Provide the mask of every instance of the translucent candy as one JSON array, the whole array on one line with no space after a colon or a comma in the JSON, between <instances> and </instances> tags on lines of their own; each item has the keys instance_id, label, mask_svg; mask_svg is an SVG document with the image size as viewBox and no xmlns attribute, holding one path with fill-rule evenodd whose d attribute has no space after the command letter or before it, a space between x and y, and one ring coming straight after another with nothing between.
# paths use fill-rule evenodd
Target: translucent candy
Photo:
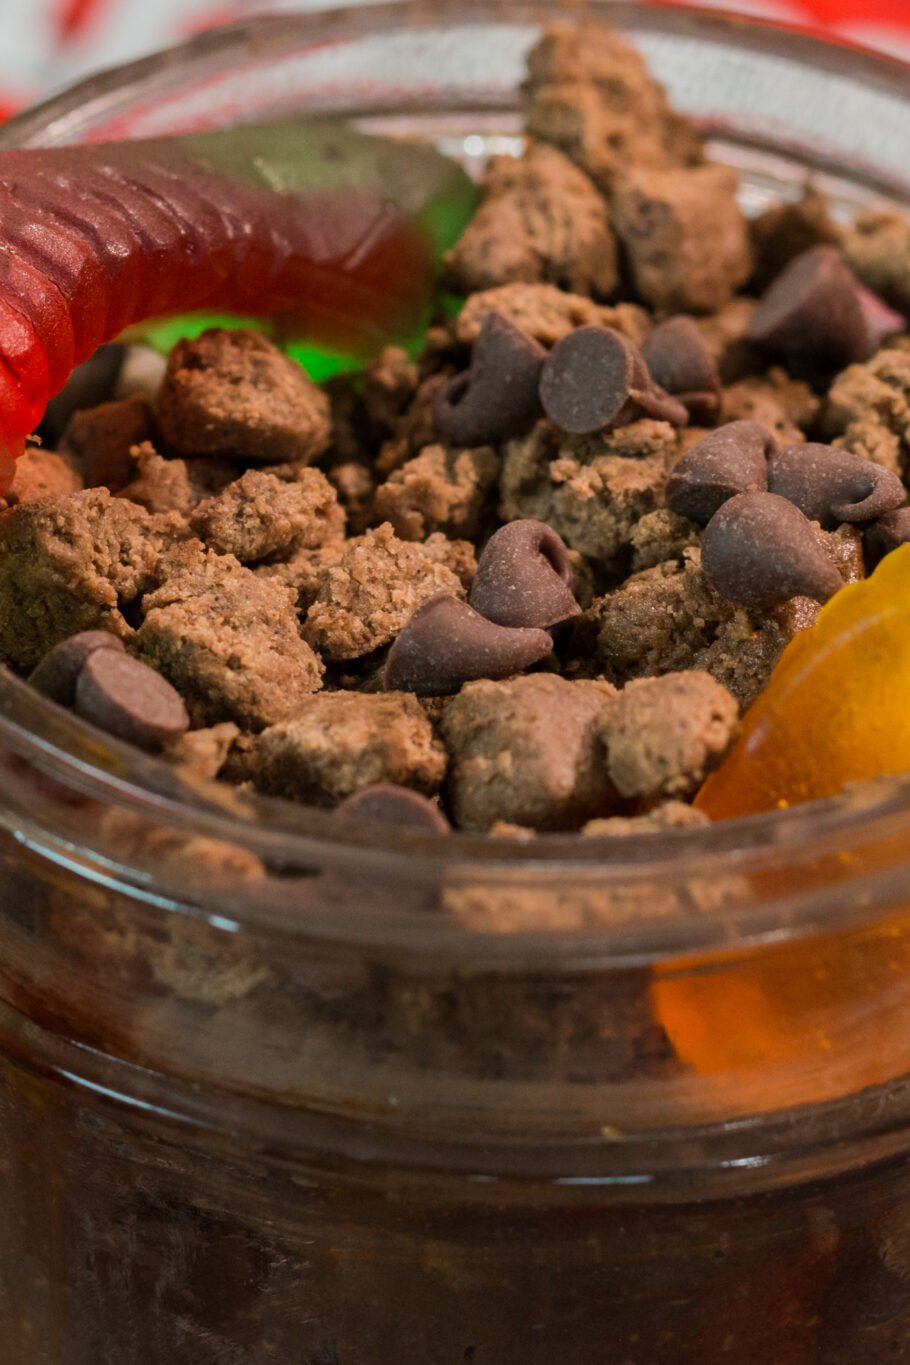
<instances>
[{"instance_id":1,"label":"translucent candy","mask_svg":"<svg viewBox=\"0 0 910 1365\"><path fill-rule=\"evenodd\" d=\"M837 794L847 783L910 771L910 724L907 717L910 692L910 546L903 546L885 558L872 576L837 593L823 609L815 626L797 636L785 651L764 693L747 713L740 738L718 771L707 780L695 803L716 821L766 811Z\"/></svg>"},{"instance_id":2,"label":"translucent candy","mask_svg":"<svg viewBox=\"0 0 910 1365\"><path fill-rule=\"evenodd\" d=\"M473 209L477 193L460 167L429 148L392 142L324 121L299 121L153 141L0 152L0 490L8 483L14 457L73 368L100 345L141 320L202 309L268 320L274 332L288 344L305 340L357 357L413 335L431 298L438 257L457 236Z\"/></svg>"}]
</instances>

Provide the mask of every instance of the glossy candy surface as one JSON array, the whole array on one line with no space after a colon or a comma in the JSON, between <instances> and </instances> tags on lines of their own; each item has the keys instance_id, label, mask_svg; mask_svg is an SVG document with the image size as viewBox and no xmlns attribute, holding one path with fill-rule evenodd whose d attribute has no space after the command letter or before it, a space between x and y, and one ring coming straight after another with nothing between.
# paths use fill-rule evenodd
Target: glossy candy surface
<instances>
[{"instance_id":1,"label":"glossy candy surface","mask_svg":"<svg viewBox=\"0 0 910 1365\"><path fill-rule=\"evenodd\" d=\"M902 546L889 555L870 578L840 590L822 611L815 626L799 634L786 649L765 691L746 715L740 737L724 763L705 783L695 804L715 820L742 816L835 795L851 782L910 771L910 722L907 715L910 692L910 546Z\"/></svg>"},{"instance_id":2,"label":"glossy candy surface","mask_svg":"<svg viewBox=\"0 0 910 1365\"><path fill-rule=\"evenodd\" d=\"M432 295L436 259L461 229L474 207L476 192L460 168L429 148L395 143L330 123L297 121L161 140L0 152L0 487L9 487L15 455L75 366L132 324L164 315L214 309L267 320L280 340L300 338L360 356L413 334Z\"/></svg>"}]
</instances>

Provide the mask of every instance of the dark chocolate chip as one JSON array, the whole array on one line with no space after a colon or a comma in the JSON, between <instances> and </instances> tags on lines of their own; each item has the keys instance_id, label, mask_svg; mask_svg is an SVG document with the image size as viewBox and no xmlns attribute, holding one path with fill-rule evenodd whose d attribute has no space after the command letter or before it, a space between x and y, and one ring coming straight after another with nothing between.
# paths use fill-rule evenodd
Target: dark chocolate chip
<instances>
[{"instance_id":1,"label":"dark chocolate chip","mask_svg":"<svg viewBox=\"0 0 910 1365\"><path fill-rule=\"evenodd\" d=\"M857 287L861 306L865 319L868 341L868 350L870 355L878 351L886 339L906 331L907 322L903 315L897 312L875 294L857 281Z\"/></svg>"},{"instance_id":2,"label":"dark chocolate chip","mask_svg":"<svg viewBox=\"0 0 910 1365\"><path fill-rule=\"evenodd\" d=\"M540 395L546 415L563 431L576 435L592 434L629 421L641 413L682 426L688 422L688 414L683 405L653 382L640 351L629 338L614 329L588 325L576 329L557 342L544 364L540 385Z\"/></svg>"},{"instance_id":3,"label":"dark chocolate chip","mask_svg":"<svg viewBox=\"0 0 910 1365\"><path fill-rule=\"evenodd\" d=\"M494 312L486 317L474 346L470 369L454 378L437 396L434 411L437 433L449 444L471 447L507 440L525 433L541 415L539 381L546 354L544 348L501 314Z\"/></svg>"},{"instance_id":4,"label":"dark chocolate chip","mask_svg":"<svg viewBox=\"0 0 910 1365\"><path fill-rule=\"evenodd\" d=\"M86 661L76 682L75 705L76 713L111 734L147 750L158 750L179 738L189 727L189 718L179 692L150 666L123 653L101 649L91 654Z\"/></svg>"},{"instance_id":5,"label":"dark chocolate chip","mask_svg":"<svg viewBox=\"0 0 910 1365\"><path fill-rule=\"evenodd\" d=\"M655 327L642 344L642 354L654 383L680 401L687 409L692 420L711 421L720 409L721 382L716 362L700 330L690 317L678 316L669 319Z\"/></svg>"},{"instance_id":6,"label":"dark chocolate chip","mask_svg":"<svg viewBox=\"0 0 910 1365\"><path fill-rule=\"evenodd\" d=\"M768 489L786 498L801 510L806 517L821 524L826 529L832 529L842 523L858 523L870 521L901 506L906 499L906 492L899 477L882 466L843 449L823 444L809 443L790 446L773 454L769 462Z\"/></svg>"},{"instance_id":7,"label":"dark chocolate chip","mask_svg":"<svg viewBox=\"0 0 910 1365\"><path fill-rule=\"evenodd\" d=\"M390 649L385 668L384 683L386 690L400 690L430 696L454 693L468 680L508 678L546 657L552 651L552 640L544 630L525 628L515 629L499 626L482 616L465 602L440 591L417 608Z\"/></svg>"},{"instance_id":8,"label":"dark chocolate chip","mask_svg":"<svg viewBox=\"0 0 910 1365\"><path fill-rule=\"evenodd\" d=\"M871 570L887 555L902 545L910 543L910 507L902 507L885 514L865 530L863 536L865 556L867 567Z\"/></svg>"},{"instance_id":9,"label":"dark chocolate chip","mask_svg":"<svg viewBox=\"0 0 910 1365\"><path fill-rule=\"evenodd\" d=\"M28 679L30 685L53 700L65 706L72 706L75 700L76 684L79 674L90 655L100 649L123 652L123 645L120 639L106 631L96 630L82 632L72 636L52 648L40 661Z\"/></svg>"},{"instance_id":10,"label":"dark chocolate chip","mask_svg":"<svg viewBox=\"0 0 910 1365\"><path fill-rule=\"evenodd\" d=\"M550 628L581 613L572 591L573 572L566 547L558 534L543 522L531 519L521 519L504 526L493 535L481 554L469 599L470 605L483 616L500 626Z\"/></svg>"},{"instance_id":11,"label":"dark chocolate chip","mask_svg":"<svg viewBox=\"0 0 910 1365\"><path fill-rule=\"evenodd\" d=\"M835 247L821 244L795 258L774 281L753 312L745 337L786 360L792 369L813 378L836 371L852 363L868 359L871 353L869 334L856 280Z\"/></svg>"},{"instance_id":12,"label":"dark chocolate chip","mask_svg":"<svg viewBox=\"0 0 910 1365\"><path fill-rule=\"evenodd\" d=\"M704 527L723 503L739 493L766 491L768 481L768 458L774 449L774 441L769 432L757 422L743 420L726 424L703 438L688 450L675 465L667 482L666 499L670 510Z\"/></svg>"},{"instance_id":13,"label":"dark chocolate chip","mask_svg":"<svg viewBox=\"0 0 910 1365\"><path fill-rule=\"evenodd\" d=\"M709 581L721 595L738 606L766 610L800 595L824 603L845 583L824 550L812 525L797 507L781 496L766 492L740 494L723 504L707 526L702 539L702 568Z\"/></svg>"},{"instance_id":14,"label":"dark chocolate chip","mask_svg":"<svg viewBox=\"0 0 910 1365\"><path fill-rule=\"evenodd\" d=\"M448 833L451 827L443 812L432 802L422 795L405 787L389 783L377 783L363 788L349 796L338 806L336 813L390 825L420 829L433 833Z\"/></svg>"}]
</instances>

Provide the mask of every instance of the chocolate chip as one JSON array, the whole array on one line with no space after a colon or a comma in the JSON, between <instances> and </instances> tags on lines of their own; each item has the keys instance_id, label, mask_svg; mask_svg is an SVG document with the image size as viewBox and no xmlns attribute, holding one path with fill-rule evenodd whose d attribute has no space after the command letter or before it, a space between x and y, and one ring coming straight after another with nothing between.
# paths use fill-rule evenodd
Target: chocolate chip
<instances>
[{"instance_id":1,"label":"chocolate chip","mask_svg":"<svg viewBox=\"0 0 910 1365\"><path fill-rule=\"evenodd\" d=\"M863 538L866 563L871 571L884 557L902 545L910 543L910 507L902 507L887 513L866 529Z\"/></svg>"},{"instance_id":2,"label":"chocolate chip","mask_svg":"<svg viewBox=\"0 0 910 1365\"><path fill-rule=\"evenodd\" d=\"M523 519L509 523L493 535L481 554L469 599L470 605L483 616L500 626L550 628L581 613L572 591L573 573L566 546L558 534L543 522L531 519Z\"/></svg>"},{"instance_id":3,"label":"chocolate chip","mask_svg":"<svg viewBox=\"0 0 910 1365\"><path fill-rule=\"evenodd\" d=\"M769 492L741 493L725 503L710 521L702 540L702 569L717 592L736 605L764 610L801 595L824 603L845 584L831 560L827 557L809 520L789 500Z\"/></svg>"},{"instance_id":4,"label":"chocolate chip","mask_svg":"<svg viewBox=\"0 0 910 1365\"><path fill-rule=\"evenodd\" d=\"M557 342L544 364L540 384L540 397L547 415L562 431L577 435L592 434L631 420L640 413L681 426L688 423L688 413L681 403L654 384L640 351L631 340L616 330L595 325L588 325L576 329Z\"/></svg>"},{"instance_id":5,"label":"chocolate chip","mask_svg":"<svg viewBox=\"0 0 910 1365\"><path fill-rule=\"evenodd\" d=\"M150 666L123 653L100 648L90 655L78 676L75 694L75 709L78 714L109 733L147 750L157 750L178 739L189 727L189 718L179 692Z\"/></svg>"},{"instance_id":6,"label":"chocolate chip","mask_svg":"<svg viewBox=\"0 0 910 1365\"><path fill-rule=\"evenodd\" d=\"M843 449L822 444L810 443L794 445L774 453L769 462L768 490L786 498L801 510L806 517L821 524L826 529L832 529L842 523L858 523L872 520L899 507L906 499L906 491L898 476L882 466Z\"/></svg>"},{"instance_id":7,"label":"chocolate chip","mask_svg":"<svg viewBox=\"0 0 910 1365\"><path fill-rule=\"evenodd\" d=\"M123 651L122 640L106 631L92 630L71 636L54 647L42 658L28 679L31 686L53 700L65 706L73 706L77 679L88 658L97 650Z\"/></svg>"},{"instance_id":8,"label":"chocolate chip","mask_svg":"<svg viewBox=\"0 0 910 1365\"><path fill-rule=\"evenodd\" d=\"M408 788L390 783L377 783L363 788L349 796L337 807L337 814L350 816L394 826L420 829L433 833L448 833L451 827L443 812L432 802L422 795Z\"/></svg>"},{"instance_id":9,"label":"chocolate chip","mask_svg":"<svg viewBox=\"0 0 910 1365\"><path fill-rule=\"evenodd\" d=\"M858 294L866 325L869 355L873 354L880 349L885 340L906 330L907 324L906 319L875 294L857 281Z\"/></svg>"},{"instance_id":10,"label":"chocolate chip","mask_svg":"<svg viewBox=\"0 0 910 1365\"><path fill-rule=\"evenodd\" d=\"M642 344L642 354L654 383L680 401L686 408L692 420L709 423L720 410L721 383L716 362L700 330L691 318L682 315L669 319L655 327Z\"/></svg>"},{"instance_id":11,"label":"chocolate chip","mask_svg":"<svg viewBox=\"0 0 910 1365\"><path fill-rule=\"evenodd\" d=\"M774 448L774 440L764 427L754 421L736 421L719 428L703 438L688 450L675 465L667 482L666 499L670 510L704 527L721 505L738 493L766 491L768 479L768 458Z\"/></svg>"},{"instance_id":12,"label":"chocolate chip","mask_svg":"<svg viewBox=\"0 0 910 1365\"><path fill-rule=\"evenodd\" d=\"M494 444L524 434L540 416L539 380L546 353L543 347L501 314L493 312L486 317L474 346L470 369L454 378L437 396L434 409L436 428L441 438L448 443L466 447Z\"/></svg>"},{"instance_id":13,"label":"chocolate chip","mask_svg":"<svg viewBox=\"0 0 910 1365\"><path fill-rule=\"evenodd\" d=\"M544 630L506 628L489 621L466 603L445 593L437 593L417 608L392 646L386 662L384 680L385 690L401 690L429 696L456 693L464 682L479 679L500 679L511 676L546 657L552 651L552 640Z\"/></svg>"},{"instance_id":14,"label":"chocolate chip","mask_svg":"<svg viewBox=\"0 0 910 1365\"><path fill-rule=\"evenodd\" d=\"M814 378L839 370L852 363L868 359L871 352L869 334L856 280L835 247L821 244L795 258L774 281L753 312L745 337L786 360L795 372Z\"/></svg>"}]
</instances>

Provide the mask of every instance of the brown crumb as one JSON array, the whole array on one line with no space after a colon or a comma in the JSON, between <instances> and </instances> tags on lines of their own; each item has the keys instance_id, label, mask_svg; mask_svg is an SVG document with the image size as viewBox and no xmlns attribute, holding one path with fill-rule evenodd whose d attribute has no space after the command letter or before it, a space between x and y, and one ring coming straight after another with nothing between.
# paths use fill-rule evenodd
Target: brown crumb
<instances>
[{"instance_id":1,"label":"brown crumb","mask_svg":"<svg viewBox=\"0 0 910 1365\"><path fill-rule=\"evenodd\" d=\"M154 432L152 409L142 397L132 397L105 403L93 408L78 411L71 417L63 437L63 449L74 456L77 461L86 486L104 485L114 491L121 489L132 478L133 468L131 457L132 448L152 439Z\"/></svg>"},{"instance_id":2,"label":"brown crumb","mask_svg":"<svg viewBox=\"0 0 910 1365\"><path fill-rule=\"evenodd\" d=\"M213 779L219 775L227 760L231 750L242 731L232 722L223 722L211 727L188 731L167 750L167 758L177 766L188 771L195 777Z\"/></svg>"},{"instance_id":3,"label":"brown crumb","mask_svg":"<svg viewBox=\"0 0 910 1365\"><path fill-rule=\"evenodd\" d=\"M866 364L851 366L835 379L828 396L823 415L823 426L828 436L837 438L836 443L857 454L882 465L905 478L910 477L910 352L894 349L882 350Z\"/></svg>"},{"instance_id":4,"label":"brown crumb","mask_svg":"<svg viewBox=\"0 0 910 1365\"><path fill-rule=\"evenodd\" d=\"M171 352L159 399L158 420L164 438L178 455L223 455L253 463L308 462L327 448L330 438L329 400L297 364L256 331L215 329L206 330L198 339L180 341Z\"/></svg>"},{"instance_id":5,"label":"brown crumb","mask_svg":"<svg viewBox=\"0 0 910 1365\"><path fill-rule=\"evenodd\" d=\"M133 633L124 611L155 583L161 554L186 532L183 522L153 517L140 508L112 496L105 487L23 503L0 515L0 658L22 669L32 669L48 650L63 639L80 631L103 628L124 639Z\"/></svg>"},{"instance_id":6,"label":"brown crumb","mask_svg":"<svg viewBox=\"0 0 910 1365\"><path fill-rule=\"evenodd\" d=\"M703 812L679 800L668 800L641 814L633 816L617 816L591 821L581 831L586 837L597 837L622 838L643 835L659 834L671 829L686 828L704 828L711 824L710 818Z\"/></svg>"},{"instance_id":7,"label":"brown crumb","mask_svg":"<svg viewBox=\"0 0 910 1365\"><path fill-rule=\"evenodd\" d=\"M762 293L790 262L807 250L819 244L837 244L840 231L830 215L830 203L826 196L808 187L799 201L774 204L749 223L756 269L753 276L752 287L756 293Z\"/></svg>"},{"instance_id":8,"label":"brown crumb","mask_svg":"<svg viewBox=\"0 0 910 1365\"><path fill-rule=\"evenodd\" d=\"M449 798L455 821L465 829L485 830L502 821L543 830L570 830L615 808L616 795L607 776L599 734L600 715L615 693L604 683L584 681L571 682L554 675L536 674L498 682L476 682L466 685L443 713L442 729L450 759Z\"/></svg>"},{"instance_id":9,"label":"brown crumb","mask_svg":"<svg viewBox=\"0 0 910 1365\"><path fill-rule=\"evenodd\" d=\"M194 726L201 727L232 719L243 729L257 730L286 718L302 700L321 686L322 665L309 646L300 638L293 589L260 576L240 564L233 556L205 552L197 545L174 555L159 566L162 584L142 600L143 621L134 639L135 650L182 692Z\"/></svg>"},{"instance_id":10,"label":"brown crumb","mask_svg":"<svg viewBox=\"0 0 910 1365\"><path fill-rule=\"evenodd\" d=\"M422 540L430 533L439 531L455 537L474 537L479 533L499 474L500 462L494 450L488 447L456 451L440 445L431 445L395 471L376 492L375 509L378 520L390 522L399 538L410 541Z\"/></svg>"},{"instance_id":11,"label":"brown crumb","mask_svg":"<svg viewBox=\"0 0 910 1365\"><path fill-rule=\"evenodd\" d=\"M723 422L746 420L758 422L774 435L779 446L785 446L805 441L807 432L814 427L820 408L820 402L806 383L793 379L781 368L773 367L764 374L746 378L727 387L722 396Z\"/></svg>"},{"instance_id":12,"label":"brown crumb","mask_svg":"<svg viewBox=\"0 0 910 1365\"><path fill-rule=\"evenodd\" d=\"M264 731L257 740L254 756L256 785L264 792L322 805L333 805L364 787L377 782L391 782L431 795L438 789L445 771L445 753L416 697L401 693L376 694L329 691L315 696L298 706L289 719Z\"/></svg>"},{"instance_id":13,"label":"brown crumb","mask_svg":"<svg viewBox=\"0 0 910 1365\"><path fill-rule=\"evenodd\" d=\"M391 430L396 420L404 414L415 397L419 382L418 369L403 348L389 345L383 349L377 357L365 366L363 380L363 401L365 413L371 422L380 427Z\"/></svg>"},{"instance_id":14,"label":"brown crumb","mask_svg":"<svg viewBox=\"0 0 910 1365\"><path fill-rule=\"evenodd\" d=\"M598 298L610 297L618 283L616 244L610 225L608 206L587 175L555 148L544 144L532 144L521 158L493 157L486 172L484 200L457 244L446 258L447 279L452 288L464 293L489 289L503 284L548 282Z\"/></svg>"},{"instance_id":15,"label":"brown crumb","mask_svg":"<svg viewBox=\"0 0 910 1365\"><path fill-rule=\"evenodd\" d=\"M83 480L72 459L66 455L55 452L36 445L28 445L16 462L14 483L6 498L7 505L11 506L49 496L79 492L83 487Z\"/></svg>"},{"instance_id":16,"label":"brown crumb","mask_svg":"<svg viewBox=\"0 0 910 1365\"><path fill-rule=\"evenodd\" d=\"M693 125L670 110L664 90L650 74L641 55L620 36L601 25L563 24L551 24L529 54L526 90L526 121L529 134L558 146L591 176L602 190L608 190L629 164L659 167L700 161L702 153L701 140Z\"/></svg>"},{"instance_id":17,"label":"brown crumb","mask_svg":"<svg viewBox=\"0 0 910 1365\"><path fill-rule=\"evenodd\" d=\"M739 709L734 697L708 673L696 669L630 682L601 715L601 735L607 754L607 770L612 783L623 798L647 805L666 798L682 798L692 795L728 750L737 732Z\"/></svg>"},{"instance_id":18,"label":"brown crumb","mask_svg":"<svg viewBox=\"0 0 910 1365\"><path fill-rule=\"evenodd\" d=\"M700 542L699 528L689 520L674 513L664 506L642 517L629 531L629 541L632 551L631 570L636 573L674 559L680 559L686 550L698 546Z\"/></svg>"},{"instance_id":19,"label":"brown crumb","mask_svg":"<svg viewBox=\"0 0 910 1365\"><path fill-rule=\"evenodd\" d=\"M528 517L544 521L558 531L568 546L609 571L618 568L631 543L633 529L642 518L662 505L670 450L675 453L675 433L666 423L644 420L602 436L574 440L562 437L553 429L541 423L528 437L511 442L505 447L501 485L501 515L505 522Z\"/></svg>"},{"instance_id":20,"label":"brown crumb","mask_svg":"<svg viewBox=\"0 0 910 1365\"><path fill-rule=\"evenodd\" d=\"M626 251L635 288L646 304L667 312L712 313L722 308L751 274L752 260L746 221L736 199L737 175L730 167L711 165L666 171L635 169L625 173L612 199L615 230Z\"/></svg>"},{"instance_id":21,"label":"brown crumb","mask_svg":"<svg viewBox=\"0 0 910 1365\"><path fill-rule=\"evenodd\" d=\"M304 637L312 646L333 660L357 659L393 641L418 604L439 590L463 597L461 582L452 570L428 556L422 546L398 540L388 522L345 544L340 558L325 565L317 572L314 597L305 621Z\"/></svg>"},{"instance_id":22,"label":"brown crumb","mask_svg":"<svg viewBox=\"0 0 910 1365\"><path fill-rule=\"evenodd\" d=\"M480 333L484 321L490 313L497 312L544 345L552 345L577 327L588 325L608 326L622 332L638 343L643 340L651 326L647 313L635 304L621 303L611 307L598 304L584 296L565 292L549 284L518 284L507 285L471 294L453 325L456 338L464 345L473 345Z\"/></svg>"},{"instance_id":23,"label":"brown crumb","mask_svg":"<svg viewBox=\"0 0 910 1365\"><path fill-rule=\"evenodd\" d=\"M905 213L895 208L870 210L859 214L854 222L843 234L843 248L848 263L865 285L905 315L910 315L910 224Z\"/></svg>"},{"instance_id":24,"label":"brown crumb","mask_svg":"<svg viewBox=\"0 0 910 1365\"><path fill-rule=\"evenodd\" d=\"M249 470L214 497L199 504L190 518L191 526L203 542L220 553L233 555L243 563L252 563L271 557L288 555L297 550L313 550L344 537L344 514L334 490L324 475L316 469L301 467L293 481L286 481L260 470Z\"/></svg>"}]
</instances>

